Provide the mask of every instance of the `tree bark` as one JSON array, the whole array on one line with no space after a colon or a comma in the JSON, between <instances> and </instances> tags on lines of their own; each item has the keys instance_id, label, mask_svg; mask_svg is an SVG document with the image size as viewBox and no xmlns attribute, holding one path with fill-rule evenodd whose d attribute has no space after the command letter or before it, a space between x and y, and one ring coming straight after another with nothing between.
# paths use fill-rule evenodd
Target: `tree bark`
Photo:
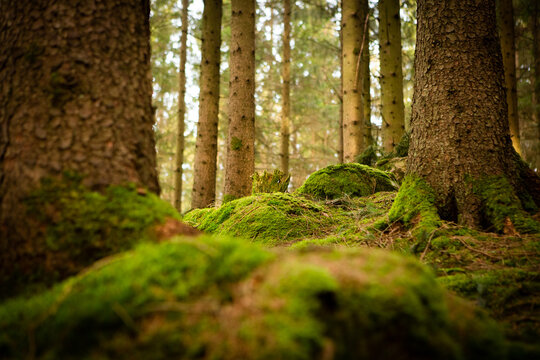
<instances>
[{"instance_id":1,"label":"tree bark","mask_svg":"<svg viewBox=\"0 0 540 360\"><path fill-rule=\"evenodd\" d=\"M343 140L344 162L353 162L358 155L363 151L364 145L363 131L364 125L364 121L362 99L362 82L360 81L362 72L357 65L361 50L363 35L364 20L361 16L362 12L362 2L367 0L342 0L342 18L341 29L343 41L342 42L342 73L343 95Z\"/></svg>"},{"instance_id":2,"label":"tree bark","mask_svg":"<svg viewBox=\"0 0 540 360\"><path fill-rule=\"evenodd\" d=\"M540 36L539 15L539 9L540 5L535 1L533 4L533 8L531 14L531 26L533 42L532 53L534 61L533 66L533 74L531 83L533 91L532 94L532 107L533 121L538 127L538 133L540 137L540 103L539 105L540 97ZM539 146L539 151L540 149L540 143Z\"/></svg>"},{"instance_id":3,"label":"tree bark","mask_svg":"<svg viewBox=\"0 0 540 360\"><path fill-rule=\"evenodd\" d=\"M364 25L363 50L361 67L362 69L362 100L364 117L365 129L363 133L364 137L364 144L367 146L373 145L374 141L373 140L371 124L371 98L370 89L371 85L370 78L370 55L369 44L370 40L369 33L369 13L370 11L368 2L365 0L362 4L362 17L364 20Z\"/></svg>"},{"instance_id":4,"label":"tree bark","mask_svg":"<svg viewBox=\"0 0 540 360\"><path fill-rule=\"evenodd\" d=\"M251 177L254 172L255 106L254 102L255 80L255 0L232 0L231 4L232 12L231 22L230 67L229 119L230 123L227 142L227 154L224 193L224 201L249 195L251 191Z\"/></svg>"},{"instance_id":5,"label":"tree bark","mask_svg":"<svg viewBox=\"0 0 540 360\"><path fill-rule=\"evenodd\" d=\"M418 0L418 21L415 66L416 71L412 112L410 147L408 161L408 174L414 174L426 180L436 193L436 202L440 217L478 228L482 223L482 201L473 192L472 184L475 180L498 175L507 177L513 182L516 178L516 167L509 132L502 59L496 29L494 2L487 0L466 0L444 3L434 0Z\"/></svg>"},{"instance_id":6,"label":"tree bark","mask_svg":"<svg viewBox=\"0 0 540 360\"><path fill-rule=\"evenodd\" d=\"M187 44L188 22L188 12L189 0L182 0L182 13L181 17L182 23L180 45L179 83L178 108L178 122L176 142L175 174L174 203L175 208L180 212L182 207L182 179L183 171L182 167L184 160L184 142L185 118L186 108L185 104L186 82L186 77L185 70L186 66Z\"/></svg>"},{"instance_id":7,"label":"tree bark","mask_svg":"<svg viewBox=\"0 0 540 360\"><path fill-rule=\"evenodd\" d=\"M508 117L510 133L514 149L519 153L521 152L520 145L520 140L517 93L515 51L514 16L512 0L498 0L498 4L497 8L498 12L498 23L499 27L501 48L505 77L506 97L508 108Z\"/></svg>"},{"instance_id":8,"label":"tree bark","mask_svg":"<svg viewBox=\"0 0 540 360\"><path fill-rule=\"evenodd\" d=\"M84 174L84 184L97 190L109 185L130 182L147 187L152 191L159 193L152 126L154 121L151 99L152 89L150 70L149 20L149 1L134 2L125 0L74 3L69 1L52 2L41 0L0 1L0 94L0 238L5 246L9 239L25 239L28 235L23 200L39 183L42 178L60 176L65 170Z\"/></svg>"},{"instance_id":9,"label":"tree bark","mask_svg":"<svg viewBox=\"0 0 540 360\"><path fill-rule=\"evenodd\" d=\"M222 0L205 0L203 15L202 49L199 106L199 119L197 131L194 166L194 180L192 194L192 208L201 208L209 206L215 202L216 182L218 127L220 84L220 57L222 10Z\"/></svg>"},{"instance_id":10,"label":"tree bark","mask_svg":"<svg viewBox=\"0 0 540 360\"><path fill-rule=\"evenodd\" d=\"M381 113L383 122L381 126L384 152L390 153L399 142L405 130L404 113L403 90L402 60L401 45L400 15L399 17L400 5L399 0L379 0L379 29L380 63Z\"/></svg>"},{"instance_id":11,"label":"tree bark","mask_svg":"<svg viewBox=\"0 0 540 360\"><path fill-rule=\"evenodd\" d=\"M289 153L290 131L290 73L291 51L290 45L291 27L291 5L290 0L284 0L284 8L283 19L284 23L283 38L283 51L282 74L282 98L281 121L281 149L280 153L281 167L281 171L287 175L289 172Z\"/></svg>"}]
</instances>

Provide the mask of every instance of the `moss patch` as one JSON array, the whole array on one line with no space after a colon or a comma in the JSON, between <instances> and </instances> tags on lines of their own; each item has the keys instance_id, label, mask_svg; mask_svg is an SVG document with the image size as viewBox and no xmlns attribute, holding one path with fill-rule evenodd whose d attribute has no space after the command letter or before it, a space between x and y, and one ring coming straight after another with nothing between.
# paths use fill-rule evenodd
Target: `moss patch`
<instances>
[{"instance_id":1,"label":"moss patch","mask_svg":"<svg viewBox=\"0 0 540 360\"><path fill-rule=\"evenodd\" d=\"M134 186L110 186L102 193L91 191L82 184L82 178L76 175L67 173L62 179L44 179L40 187L26 198L25 203L28 209L28 217L34 221L33 226L41 232L26 246L25 251L18 262L12 265L10 278L6 282L12 286L17 282L22 283L40 281L50 282L74 273L102 257L131 248L136 243L155 239L156 235L153 231L154 226L161 224L168 218L180 219L180 216L172 206L155 195Z\"/></svg>"},{"instance_id":2,"label":"moss patch","mask_svg":"<svg viewBox=\"0 0 540 360\"><path fill-rule=\"evenodd\" d=\"M318 199L334 199L346 196L353 197L367 196L380 191L393 191L397 189L397 184L393 178L387 173L370 167L366 165L356 164L341 164L337 165L332 165L313 173L297 191L297 193L312 196Z\"/></svg>"},{"instance_id":3,"label":"moss patch","mask_svg":"<svg viewBox=\"0 0 540 360\"><path fill-rule=\"evenodd\" d=\"M503 358L505 351L501 334L496 325L472 307L446 294L428 269L413 260L382 251L364 250L332 252L271 253L258 247L234 240L205 238L200 240L176 240L169 243L140 245L135 250L112 258L38 296L14 299L0 306L0 351L5 358L101 358L128 359L135 358L304 359L322 358L335 359L359 358L454 359Z\"/></svg>"},{"instance_id":4,"label":"moss patch","mask_svg":"<svg viewBox=\"0 0 540 360\"><path fill-rule=\"evenodd\" d=\"M505 177L499 176L478 180L474 182L474 191L482 200L484 207L483 211L487 220L496 232L503 232L507 228L511 226L521 233L540 233L540 222L535 220L524 210L520 200L516 194L513 187Z\"/></svg>"},{"instance_id":5,"label":"moss patch","mask_svg":"<svg viewBox=\"0 0 540 360\"><path fill-rule=\"evenodd\" d=\"M252 194L265 193L282 192L286 192L288 188L290 180L290 174L286 174L279 170L275 170L272 174L265 171L260 175L256 172L252 177Z\"/></svg>"}]
</instances>

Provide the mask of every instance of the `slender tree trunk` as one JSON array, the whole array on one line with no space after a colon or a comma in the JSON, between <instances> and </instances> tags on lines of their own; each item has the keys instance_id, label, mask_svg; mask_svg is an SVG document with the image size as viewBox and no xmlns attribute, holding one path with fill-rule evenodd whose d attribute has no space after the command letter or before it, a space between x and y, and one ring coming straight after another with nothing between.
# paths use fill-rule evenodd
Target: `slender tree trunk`
<instances>
[{"instance_id":1,"label":"slender tree trunk","mask_svg":"<svg viewBox=\"0 0 540 360\"><path fill-rule=\"evenodd\" d=\"M231 24L230 67L229 114L230 122L228 135L226 168L224 192L224 202L249 195L251 191L251 177L254 172L254 151L255 117L254 93L255 87L255 0L232 0L231 5L232 11Z\"/></svg>"},{"instance_id":2,"label":"slender tree trunk","mask_svg":"<svg viewBox=\"0 0 540 360\"><path fill-rule=\"evenodd\" d=\"M476 227L482 224L482 201L473 193L472 181L496 175L508 176L512 180L516 175L512 146L509 134L502 59L496 29L495 6L493 1L464 0L453 2L451 6L442 6L438 0L418 0L418 23L415 62L416 71L411 126L411 140L408 161L408 173L423 177L436 192L436 202L440 215L445 219Z\"/></svg>"},{"instance_id":3,"label":"slender tree trunk","mask_svg":"<svg viewBox=\"0 0 540 360\"><path fill-rule=\"evenodd\" d=\"M174 200L174 206L180 213L182 206L182 179L183 171L182 167L184 159L184 138L185 122L184 122L186 110L185 102L186 84L186 77L185 70L186 66L187 44L188 22L188 12L189 0L182 0L182 32L180 42L180 54L179 77L178 115L178 122L176 142L175 175Z\"/></svg>"},{"instance_id":4,"label":"slender tree trunk","mask_svg":"<svg viewBox=\"0 0 540 360\"><path fill-rule=\"evenodd\" d=\"M508 108L508 116L510 133L514 149L519 153L521 152L520 147L519 119L518 112L516 72L515 53L514 18L512 0L498 0L498 22L500 34L500 39L505 78L506 96Z\"/></svg>"},{"instance_id":5,"label":"slender tree trunk","mask_svg":"<svg viewBox=\"0 0 540 360\"><path fill-rule=\"evenodd\" d=\"M281 126L281 149L280 153L281 163L281 170L287 175L289 171L289 152L290 130L290 73L291 51L290 45L291 27L291 5L290 0L284 0L284 8L283 19L284 23L283 40L283 52L282 75L283 82L282 87L282 103Z\"/></svg>"},{"instance_id":6,"label":"slender tree trunk","mask_svg":"<svg viewBox=\"0 0 540 360\"><path fill-rule=\"evenodd\" d=\"M400 9L399 0L379 0L379 33L380 55L380 70L381 104L382 108L381 113L383 121L381 127L384 152L390 153L399 142L404 132L405 127L404 114L403 89L402 61L401 44L400 19L399 13Z\"/></svg>"},{"instance_id":7,"label":"slender tree trunk","mask_svg":"<svg viewBox=\"0 0 540 360\"><path fill-rule=\"evenodd\" d=\"M29 259L27 245L34 240L35 228L25 205L25 198L40 185L40 180L49 177L59 177L65 172L75 172L83 176L83 184L94 189L102 189L110 185L131 182L159 193L153 132L152 86L150 73L149 14L149 0L138 1L116 0L97 2L84 2L32 0L0 1L0 131L0 262L11 263Z\"/></svg>"},{"instance_id":8,"label":"slender tree trunk","mask_svg":"<svg viewBox=\"0 0 540 360\"><path fill-rule=\"evenodd\" d=\"M533 66L533 74L531 83L533 91L532 94L532 106L533 122L538 125L539 142L540 140L540 70L540 40L539 11L540 6L537 2L533 2L533 8L531 14L531 26L533 42L532 53L534 61ZM540 145L539 143L538 148L540 153Z\"/></svg>"},{"instance_id":9,"label":"slender tree trunk","mask_svg":"<svg viewBox=\"0 0 540 360\"><path fill-rule=\"evenodd\" d=\"M361 65L362 69L362 100L364 111L364 117L365 129L363 133L364 135L364 143L367 147L373 144L373 139L371 125L371 98L370 89L371 85L370 78L370 54L369 45L370 41L369 34L369 5L367 1L362 2L362 17L364 20L364 33L362 61Z\"/></svg>"},{"instance_id":10,"label":"slender tree trunk","mask_svg":"<svg viewBox=\"0 0 540 360\"><path fill-rule=\"evenodd\" d=\"M343 109L343 75L340 78L340 87L339 89L340 93L338 94L339 98L340 113L339 114L339 128L338 149L338 163L343 164L344 162L344 127L343 118L344 114ZM343 33L341 30L339 34L340 38L340 49L343 49ZM343 73L343 56L340 56L340 69L342 75Z\"/></svg>"},{"instance_id":11,"label":"slender tree trunk","mask_svg":"<svg viewBox=\"0 0 540 360\"><path fill-rule=\"evenodd\" d=\"M215 202L216 182L216 173L218 130L220 84L220 55L222 11L222 0L205 0L203 13L202 48L199 106L199 119L197 131L194 166L194 180L192 194L192 208L201 208L209 206Z\"/></svg>"},{"instance_id":12,"label":"slender tree trunk","mask_svg":"<svg viewBox=\"0 0 540 360\"><path fill-rule=\"evenodd\" d=\"M343 104L343 140L344 162L353 162L357 156L361 153L364 147L363 135L364 121L362 99L362 82L360 81L362 72L358 65L362 43L364 22L362 16L362 1L368 0L342 0L342 26L341 30L343 39L342 46L342 62Z\"/></svg>"}]
</instances>

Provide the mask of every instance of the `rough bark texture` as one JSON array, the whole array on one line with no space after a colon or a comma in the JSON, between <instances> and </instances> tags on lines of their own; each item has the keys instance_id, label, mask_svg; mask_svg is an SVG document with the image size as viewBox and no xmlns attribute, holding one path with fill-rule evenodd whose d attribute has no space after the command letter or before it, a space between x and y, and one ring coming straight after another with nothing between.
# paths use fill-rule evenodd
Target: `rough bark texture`
<instances>
[{"instance_id":1,"label":"rough bark texture","mask_svg":"<svg viewBox=\"0 0 540 360\"><path fill-rule=\"evenodd\" d=\"M339 123L338 151L338 163L344 163L344 145L343 122L343 118L344 114L343 109L343 76L341 76L340 81L340 87L338 96L340 104ZM343 34L341 30L339 34L340 45L340 49L343 49ZM343 75L343 56L340 56L340 71Z\"/></svg>"},{"instance_id":2,"label":"rough bark texture","mask_svg":"<svg viewBox=\"0 0 540 360\"><path fill-rule=\"evenodd\" d=\"M381 126L384 152L390 153L399 142L405 130L404 112L402 62L401 43L400 20L399 14L400 6L399 0L379 0L379 34L380 56L381 113L383 122Z\"/></svg>"},{"instance_id":3,"label":"rough bark texture","mask_svg":"<svg viewBox=\"0 0 540 360\"><path fill-rule=\"evenodd\" d=\"M341 25L342 39L342 75L343 97L343 137L344 163L353 162L358 155L363 151L364 145L363 133L364 121L362 99L362 83L360 80L362 72L357 68L358 58L360 54L363 35L363 30L364 20L361 15L362 11L361 5L364 0L342 0L342 21Z\"/></svg>"},{"instance_id":4,"label":"rough bark texture","mask_svg":"<svg viewBox=\"0 0 540 360\"><path fill-rule=\"evenodd\" d=\"M281 147L280 152L281 170L284 174L288 174L289 170L289 153L290 131L290 73L291 51L290 45L291 23L291 5L290 0L284 0L284 8L283 19L284 23L283 38L283 52L282 75L282 99L281 122Z\"/></svg>"},{"instance_id":5,"label":"rough bark texture","mask_svg":"<svg viewBox=\"0 0 540 360\"><path fill-rule=\"evenodd\" d=\"M194 166L194 180L192 194L192 208L203 208L215 203L218 129L220 73L220 55L222 11L222 0L206 0L203 13L202 50L199 105L199 119L197 131Z\"/></svg>"},{"instance_id":6,"label":"rough bark texture","mask_svg":"<svg viewBox=\"0 0 540 360\"><path fill-rule=\"evenodd\" d=\"M362 4L362 17L364 20L364 31L363 50L361 66L362 76L362 101L363 105L365 129L363 133L364 137L364 143L367 147L374 143L372 134L371 123L371 99L370 88L371 84L370 79L370 55L369 44L370 40L369 35L369 5L367 1L363 1Z\"/></svg>"},{"instance_id":7,"label":"rough bark texture","mask_svg":"<svg viewBox=\"0 0 540 360\"><path fill-rule=\"evenodd\" d=\"M539 11L540 6L538 2L534 2L533 9L531 16L531 23L533 42L533 46L532 51L534 60L533 69L532 85L533 87L532 101L533 111L533 120L537 124L538 128L538 134L540 135L540 63L540 40Z\"/></svg>"},{"instance_id":8,"label":"rough bark texture","mask_svg":"<svg viewBox=\"0 0 540 360\"><path fill-rule=\"evenodd\" d=\"M180 43L179 85L178 108L178 122L176 142L175 175L174 202L175 207L180 213L182 206L182 179L183 171L182 167L184 160L184 138L185 122L184 122L186 110L185 102L186 82L186 76L185 72L186 64L187 42L188 24L188 12L189 0L182 0L182 13L181 17L182 23L182 31Z\"/></svg>"},{"instance_id":9,"label":"rough bark texture","mask_svg":"<svg viewBox=\"0 0 540 360\"><path fill-rule=\"evenodd\" d=\"M108 185L129 182L148 187L151 191L159 192L153 135L153 113L151 101L150 49L149 40L149 1L112 0L99 2L80 1L13 0L0 2L0 133L0 253L6 256L6 251L23 247L16 242L28 240L33 230L25 214L24 198L38 186L41 178L58 176L66 170L84 174L84 184L95 189L101 189Z\"/></svg>"},{"instance_id":10,"label":"rough bark texture","mask_svg":"<svg viewBox=\"0 0 540 360\"><path fill-rule=\"evenodd\" d=\"M224 201L249 195L251 191L251 177L254 172L254 148L255 114L254 94L255 86L255 0L232 0L231 5L232 10L231 27L230 61L229 65L230 71L229 118L230 122L227 143L227 152L224 195Z\"/></svg>"},{"instance_id":11,"label":"rough bark texture","mask_svg":"<svg viewBox=\"0 0 540 360\"><path fill-rule=\"evenodd\" d=\"M520 141L517 91L516 74L515 51L514 20L512 0L498 0L498 22L500 34L500 40L505 77L506 95L508 110L508 117L510 133L513 145L515 150L520 154Z\"/></svg>"},{"instance_id":12,"label":"rough bark texture","mask_svg":"<svg viewBox=\"0 0 540 360\"><path fill-rule=\"evenodd\" d=\"M411 126L411 138L408 162L408 173L417 175L425 179L435 189L439 213L443 218L472 226L481 226L481 200L473 194L471 181L493 175L507 176L512 182L516 174L512 145L509 134L502 60L496 26L494 2L489 0L469 0L442 2L434 0L418 0L418 21L415 66L416 71Z\"/></svg>"}]
</instances>

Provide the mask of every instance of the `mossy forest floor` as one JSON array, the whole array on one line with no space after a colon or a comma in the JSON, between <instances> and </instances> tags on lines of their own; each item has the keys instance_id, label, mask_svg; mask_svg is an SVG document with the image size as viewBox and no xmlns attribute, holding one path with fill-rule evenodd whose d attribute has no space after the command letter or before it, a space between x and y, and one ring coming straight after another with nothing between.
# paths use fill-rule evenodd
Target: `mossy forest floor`
<instances>
[{"instance_id":1,"label":"mossy forest floor","mask_svg":"<svg viewBox=\"0 0 540 360\"><path fill-rule=\"evenodd\" d=\"M382 359L513 359L540 358L540 236L532 234L481 232L429 217L429 193L410 198L416 213L392 209L398 185L392 175L360 165L347 166L320 171L322 182L313 177L300 191L292 193L262 193L225 203L221 207L193 210L183 216L183 221L210 235L184 237L176 225L164 235L148 237L148 229L141 230L142 241L130 241L132 249L102 258L82 271L50 288L7 299L0 304L0 354L6 358L79 359ZM144 227L161 229L178 216L164 210ZM362 184L352 190L346 181L331 181L345 171ZM125 225L132 215L128 212L114 220ZM55 225L47 235L50 243L59 227ZM69 228L71 237L80 232L74 225ZM133 190L127 193L135 197L148 197ZM66 245L61 250L62 259L66 257ZM93 196L76 196L79 201ZM92 239L100 232L91 230Z\"/></svg>"}]
</instances>

